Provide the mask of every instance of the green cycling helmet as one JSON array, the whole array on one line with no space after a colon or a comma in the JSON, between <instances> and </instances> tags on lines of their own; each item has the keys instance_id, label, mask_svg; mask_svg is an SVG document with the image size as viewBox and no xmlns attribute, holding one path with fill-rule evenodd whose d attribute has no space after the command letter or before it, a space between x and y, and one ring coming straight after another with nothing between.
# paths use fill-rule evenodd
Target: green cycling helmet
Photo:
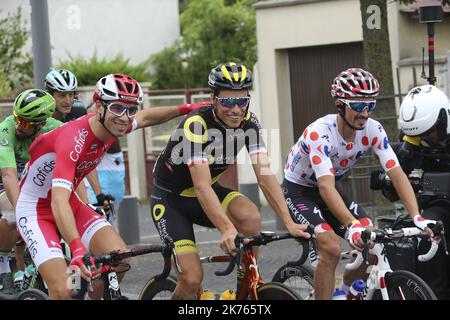
<instances>
[{"instance_id":1,"label":"green cycling helmet","mask_svg":"<svg viewBox=\"0 0 450 320\"><path fill-rule=\"evenodd\" d=\"M53 115L56 107L56 103L53 97L48 93L42 90L38 89L29 89L20 93L15 100L14 105L14 115L26 120L34 122L43 122Z\"/></svg>"}]
</instances>

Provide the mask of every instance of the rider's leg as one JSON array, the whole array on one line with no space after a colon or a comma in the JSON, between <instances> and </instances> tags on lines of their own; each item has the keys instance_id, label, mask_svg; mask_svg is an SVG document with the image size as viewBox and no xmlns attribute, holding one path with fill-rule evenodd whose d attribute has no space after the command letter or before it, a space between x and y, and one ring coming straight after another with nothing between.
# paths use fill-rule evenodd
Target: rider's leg
<instances>
[{"instance_id":1,"label":"rider's leg","mask_svg":"<svg viewBox=\"0 0 450 320\"><path fill-rule=\"evenodd\" d=\"M71 290L69 284L69 274L66 262L63 258L53 258L41 264L38 269L39 272L48 287L49 296L51 300L66 300L71 299Z\"/></svg>"},{"instance_id":2,"label":"rider's leg","mask_svg":"<svg viewBox=\"0 0 450 320\"><path fill-rule=\"evenodd\" d=\"M84 246L90 250L91 255L98 255L116 250L126 250L127 247L124 241L111 225L107 222L105 218L101 216L81 201L75 205L74 214L77 228ZM93 284L94 291L88 294L91 299L100 299L103 295L103 281L93 281L92 286ZM117 272L119 283L125 275L123 272L127 267L118 265ZM128 260L123 260L124 264L128 262Z\"/></svg>"},{"instance_id":3,"label":"rider's leg","mask_svg":"<svg viewBox=\"0 0 450 320\"><path fill-rule=\"evenodd\" d=\"M177 284L171 299L194 299L201 284L203 277L203 272L196 246L193 225L195 223L203 226L214 227L205 214L197 198L191 197L183 197L166 191L154 185L151 197L151 216L155 225L162 239L169 237L174 241L178 262L181 268L181 272L177 272Z\"/></svg>"},{"instance_id":4,"label":"rider's leg","mask_svg":"<svg viewBox=\"0 0 450 320\"><path fill-rule=\"evenodd\" d=\"M240 195L235 197L227 204L227 213L234 226L236 227L238 231L246 236L258 235L261 231L261 215L256 205L252 202L246 197L239 194ZM257 256L258 251L258 247L253 247L253 253Z\"/></svg>"},{"instance_id":5,"label":"rider's leg","mask_svg":"<svg viewBox=\"0 0 450 320\"><path fill-rule=\"evenodd\" d=\"M203 272L198 252L190 252L182 253L177 256L180 267L182 272L177 272L177 284L172 296L172 299L177 300L182 300L195 299L198 291L201 285L203 278Z\"/></svg>"},{"instance_id":6,"label":"rider's leg","mask_svg":"<svg viewBox=\"0 0 450 320\"><path fill-rule=\"evenodd\" d=\"M261 216L259 211L256 205L247 198L241 195L236 197L228 204L227 211L231 221L235 225L239 232L243 233L246 236L256 235L260 233L261 227Z\"/></svg>"},{"instance_id":7,"label":"rider's leg","mask_svg":"<svg viewBox=\"0 0 450 320\"><path fill-rule=\"evenodd\" d=\"M1 218L3 219L0 219L0 250L11 250L14 246L18 236L17 234L16 227L15 223L10 223L5 219Z\"/></svg>"},{"instance_id":8,"label":"rider's leg","mask_svg":"<svg viewBox=\"0 0 450 320\"><path fill-rule=\"evenodd\" d=\"M115 250L119 250L123 251L127 249L127 247L124 241L112 226L104 226L104 227L96 231L92 237L89 243L89 250L92 255L97 255L109 252ZM94 291L88 294L91 299L101 299L103 295L103 288L104 286L103 281L93 281L93 285ZM119 265L116 270L119 283L125 275L126 267ZM124 263L128 263L127 259L121 261Z\"/></svg>"},{"instance_id":9,"label":"rider's leg","mask_svg":"<svg viewBox=\"0 0 450 320\"><path fill-rule=\"evenodd\" d=\"M314 277L315 299L318 300L331 300L335 285L335 270L340 258L341 249L338 237L334 232L330 231L317 233L317 245L320 258L316 269Z\"/></svg>"},{"instance_id":10,"label":"rider's leg","mask_svg":"<svg viewBox=\"0 0 450 320\"><path fill-rule=\"evenodd\" d=\"M18 270L20 270L24 271L25 269L24 254L26 246L26 245L21 239L18 241L16 241L15 248L15 254L16 266Z\"/></svg>"},{"instance_id":11,"label":"rider's leg","mask_svg":"<svg viewBox=\"0 0 450 320\"><path fill-rule=\"evenodd\" d=\"M11 252L11 251L14 246L16 238L17 240L17 235L16 228L14 224L10 224L7 220L2 218L0 221L0 250L5 258L0 260L0 273L7 273L11 272L9 265L9 259L7 258Z\"/></svg>"}]
</instances>

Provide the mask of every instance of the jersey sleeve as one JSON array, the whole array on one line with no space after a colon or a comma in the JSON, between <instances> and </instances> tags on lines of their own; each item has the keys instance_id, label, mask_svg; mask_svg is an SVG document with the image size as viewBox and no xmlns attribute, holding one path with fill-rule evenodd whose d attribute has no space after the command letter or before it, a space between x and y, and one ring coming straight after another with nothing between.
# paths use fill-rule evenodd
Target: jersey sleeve
<instances>
[{"instance_id":1,"label":"jersey sleeve","mask_svg":"<svg viewBox=\"0 0 450 320\"><path fill-rule=\"evenodd\" d=\"M328 132L329 131L328 127L324 125L317 124L309 127L304 130L301 140L301 146L303 150L306 150L309 155L310 163L315 175L316 180L321 176L330 175L334 176L334 170L332 162L330 156L332 148Z\"/></svg>"},{"instance_id":2,"label":"jersey sleeve","mask_svg":"<svg viewBox=\"0 0 450 320\"><path fill-rule=\"evenodd\" d=\"M182 156L183 162L189 166L201 163L208 163L208 157L205 149L207 145L208 141L208 128L206 122L202 116L198 115L194 115L187 118L178 130L183 130L177 134L182 136Z\"/></svg>"},{"instance_id":3,"label":"jersey sleeve","mask_svg":"<svg viewBox=\"0 0 450 320\"><path fill-rule=\"evenodd\" d=\"M15 129L14 122L7 118L0 124L0 168L16 168L16 160L14 147L15 145Z\"/></svg>"},{"instance_id":4,"label":"jersey sleeve","mask_svg":"<svg viewBox=\"0 0 450 320\"><path fill-rule=\"evenodd\" d=\"M41 130L41 133L45 133L49 132L63 124L64 123L56 119L52 118L48 118L45 125Z\"/></svg>"},{"instance_id":5,"label":"jersey sleeve","mask_svg":"<svg viewBox=\"0 0 450 320\"><path fill-rule=\"evenodd\" d=\"M247 121L245 133L245 144L247 149L250 156L255 154L262 153L267 153L266 144L265 144L262 132L262 128L255 114L249 112L249 117Z\"/></svg>"},{"instance_id":6,"label":"jersey sleeve","mask_svg":"<svg viewBox=\"0 0 450 320\"><path fill-rule=\"evenodd\" d=\"M373 151L379 160L381 165L386 172L394 168L399 166L399 162L397 157L390 144L389 143L388 138L384 129L381 124L376 121L373 121L368 128L369 142Z\"/></svg>"}]
</instances>

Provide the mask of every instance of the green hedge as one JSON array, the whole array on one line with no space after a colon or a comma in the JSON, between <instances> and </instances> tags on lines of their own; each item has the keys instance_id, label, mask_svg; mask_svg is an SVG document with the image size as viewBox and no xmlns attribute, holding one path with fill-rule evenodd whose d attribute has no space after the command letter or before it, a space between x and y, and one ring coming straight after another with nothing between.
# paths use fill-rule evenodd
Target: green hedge
<instances>
[{"instance_id":1,"label":"green hedge","mask_svg":"<svg viewBox=\"0 0 450 320\"><path fill-rule=\"evenodd\" d=\"M147 63L145 62L134 66L129 64L129 59L125 58L121 53L117 54L114 58L110 59L104 58L98 59L96 51L90 59L86 59L80 56L75 57L69 56L69 60L61 62L57 67L69 70L75 74L78 80L78 86L93 85L102 77L111 73L124 73L134 78L138 81L142 82L151 80L147 70Z\"/></svg>"}]
</instances>

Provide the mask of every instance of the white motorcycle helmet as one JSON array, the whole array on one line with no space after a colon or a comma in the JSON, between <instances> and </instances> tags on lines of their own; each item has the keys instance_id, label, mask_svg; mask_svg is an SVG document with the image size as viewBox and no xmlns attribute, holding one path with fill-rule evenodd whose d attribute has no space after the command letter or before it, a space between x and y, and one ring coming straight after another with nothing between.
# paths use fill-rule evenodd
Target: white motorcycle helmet
<instances>
[{"instance_id":1,"label":"white motorcycle helmet","mask_svg":"<svg viewBox=\"0 0 450 320\"><path fill-rule=\"evenodd\" d=\"M399 115L399 121L401 130L407 135L412 137L425 134L437 126L440 139L444 139L450 132L450 103L449 99L443 91L432 85L421 85L410 90L401 105Z\"/></svg>"}]
</instances>

